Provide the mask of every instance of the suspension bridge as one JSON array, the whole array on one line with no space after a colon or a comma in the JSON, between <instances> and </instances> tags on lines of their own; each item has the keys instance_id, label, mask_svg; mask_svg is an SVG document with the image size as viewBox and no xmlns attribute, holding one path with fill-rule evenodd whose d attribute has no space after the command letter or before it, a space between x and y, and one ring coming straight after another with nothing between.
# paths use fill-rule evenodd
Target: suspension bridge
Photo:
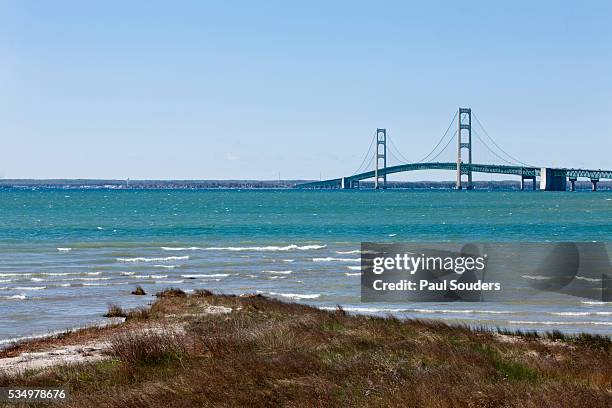
<instances>
[{"instance_id":1,"label":"suspension bridge","mask_svg":"<svg viewBox=\"0 0 612 408\"><path fill-rule=\"evenodd\" d=\"M418 162L411 162L404 157L388 136L387 128L377 128L368 150L360 166L354 174L343 177L300 184L293 186L297 188L328 188L349 189L360 188L360 181L373 179L373 189L385 189L387 185L387 175L422 170L448 170L456 173L456 189L474 189L472 173L483 173L511 175L521 177L521 190L528 189L530 183L532 191L538 189L548 191L564 191L568 188L575 192L575 183L580 177L590 180L593 192L597 190L597 184L600 179L612 179L612 170L569 168L558 168L533 166L522 162L506 152L489 134L470 108L459 108L455 113L448 127L434 148ZM473 136L498 160L504 164L478 164L473 162ZM454 141L456 148L456 161L452 162L436 161ZM401 164L391 166L387 166L387 153ZM454 133L449 132L456 120L456 129ZM471 119L476 119L474 127Z\"/></svg>"}]
</instances>

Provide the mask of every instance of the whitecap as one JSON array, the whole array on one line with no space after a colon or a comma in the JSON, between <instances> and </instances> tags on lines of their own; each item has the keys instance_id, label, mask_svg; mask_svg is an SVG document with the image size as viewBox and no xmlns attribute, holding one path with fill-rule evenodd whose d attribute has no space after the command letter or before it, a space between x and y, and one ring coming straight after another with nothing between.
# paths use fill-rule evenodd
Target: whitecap
<instances>
[{"instance_id":1,"label":"whitecap","mask_svg":"<svg viewBox=\"0 0 612 408\"><path fill-rule=\"evenodd\" d=\"M188 260L190 256L171 256L167 257L158 257L148 258L144 257L122 258L117 258L116 260L120 262L160 262L178 260Z\"/></svg>"},{"instance_id":2,"label":"whitecap","mask_svg":"<svg viewBox=\"0 0 612 408\"><path fill-rule=\"evenodd\" d=\"M546 276L542 276L536 275L537 276L528 275L521 275L522 278L534 280L549 280L553 278L551 277Z\"/></svg>"},{"instance_id":3,"label":"whitecap","mask_svg":"<svg viewBox=\"0 0 612 408\"><path fill-rule=\"evenodd\" d=\"M129 277L136 279L163 279L168 277L168 275L132 275Z\"/></svg>"},{"instance_id":4,"label":"whitecap","mask_svg":"<svg viewBox=\"0 0 612 408\"><path fill-rule=\"evenodd\" d=\"M578 280L582 280L590 282L600 282L602 281L601 277L600 279L594 278L589 278L580 276L576 276L577 281Z\"/></svg>"},{"instance_id":5,"label":"whitecap","mask_svg":"<svg viewBox=\"0 0 612 408\"><path fill-rule=\"evenodd\" d=\"M167 251L178 251L197 250L201 250L204 248L192 246L193 247L166 247L162 246L161 249Z\"/></svg>"},{"instance_id":6,"label":"whitecap","mask_svg":"<svg viewBox=\"0 0 612 408\"><path fill-rule=\"evenodd\" d=\"M135 274L135 272L120 272L120 275L125 276L131 276Z\"/></svg>"},{"instance_id":7,"label":"whitecap","mask_svg":"<svg viewBox=\"0 0 612 408\"><path fill-rule=\"evenodd\" d=\"M591 305L612 305L612 302L596 301L581 301L581 303Z\"/></svg>"},{"instance_id":8,"label":"whitecap","mask_svg":"<svg viewBox=\"0 0 612 408\"><path fill-rule=\"evenodd\" d=\"M192 274L188 275L181 275L181 277L186 278L192 279L195 278L206 278L225 277L230 276L230 274Z\"/></svg>"},{"instance_id":9,"label":"whitecap","mask_svg":"<svg viewBox=\"0 0 612 408\"><path fill-rule=\"evenodd\" d=\"M352 270L361 270L361 266L347 266L347 269Z\"/></svg>"},{"instance_id":10,"label":"whitecap","mask_svg":"<svg viewBox=\"0 0 612 408\"><path fill-rule=\"evenodd\" d=\"M111 282L107 283L82 283L82 286L102 286L121 285L128 285L131 283L127 282Z\"/></svg>"},{"instance_id":11,"label":"whitecap","mask_svg":"<svg viewBox=\"0 0 612 408\"><path fill-rule=\"evenodd\" d=\"M22 287L15 287L12 289L17 290L31 291L38 290L42 290L46 288L46 286L40 286L32 287L24 286Z\"/></svg>"},{"instance_id":12,"label":"whitecap","mask_svg":"<svg viewBox=\"0 0 612 408\"><path fill-rule=\"evenodd\" d=\"M179 267L179 265L164 265L157 264L152 266L156 268L173 269Z\"/></svg>"},{"instance_id":13,"label":"whitecap","mask_svg":"<svg viewBox=\"0 0 612 408\"><path fill-rule=\"evenodd\" d=\"M57 250L61 252L68 252L72 250L72 248L68 247L58 247Z\"/></svg>"},{"instance_id":14,"label":"whitecap","mask_svg":"<svg viewBox=\"0 0 612 408\"><path fill-rule=\"evenodd\" d=\"M285 246L266 246L256 247L258 246L250 247L208 247L203 249L208 250L216 250L239 251L280 251L303 250L316 250L321 249L327 247L327 245L306 245L300 246L293 244Z\"/></svg>"},{"instance_id":15,"label":"whitecap","mask_svg":"<svg viewBox=\"0 0 612 408\"><path fill-rule=\"evenodd\" d=\"M612 322L583 321L509 321L510 324L531 325L595 325L612 326Z\"/></svg>"},{"instance_id":16,"label":"whitecap","mask_svg":"<svg viewBox=\"0 0 612 408\"><path fill-rule=\"evenodd\" d=\"M184 280L178 280L170 281L172 280L168 280L166 281L155 281L156 284L179 284L184 283Z\"/></svg>"},{"instance_id":17,"label":"whitecap","mask_svg":"<svg viewBox=\"0 0 612 408\"><path fill-rule=\"evenodd\" d=\"M31 273L0 273L0 276L3 277L16 277L29 276L34 275Z\"/></svg>"},{"instance_id":18,"label":"whitecap","mask_svg":"<svg viewBox=\"0 0 612 408\"><path fill-rule=\"evenodd\" d=\"M345 273L346 276L361 276L361 272L356 272L358 273Z\"/></svg>"},{"instance_id":19,"label":"whitecap","mask_svg":"<svg viewBox=\"0 0 612 408\"><path fill-rule=\"evenodd\" d=\"M361 252L360 250L350 250L348 251L335 251L337 255L338 254L357 254Z\"/></svg>"},{"instance_id":20,"label":"whitecap","mask_svg":"<svg viewBox=\"0 0 612 408\"><path fill-rule=\"evenodd\" d=\"M269 292L270 295L274 296L278 296L291 299L315 299L320 297L322 295L318 294L299 294L283 293Z\"/></svg>"},{"instance_id":21,"label":"whitecap","mask_svg":"<svg viewBox=\"0 0 612 408\"><path fill-rule=\"evenodd\" d=\"M261 272L263 273L274 274L278 274L285 275L290 274L294 271L291 270L281 271L265 270Z\"/></svg>"},{"instance_id":22,"label":"whitecap","mask_svg":"<svg viewBox=\"0 0 612 408\"><path fill-rule=\"evenodd\" d=\"M340 258L327 257L323 258L312 258L313 262L330 262L334 261L343 262L359 262L362 260L359 258Z\"/></svg>"},{"instance_id":23,"label":"whitecap","mask_svg":"<svg viewBox=\"0 0 612 408\"><path fill-rule=\"evenodd\" d=\"M9 300L23 300L27 299L27 296L24 294L20 294L18 295L4 296L0 297L0 299Z\"/></svg>"}]
</instances>

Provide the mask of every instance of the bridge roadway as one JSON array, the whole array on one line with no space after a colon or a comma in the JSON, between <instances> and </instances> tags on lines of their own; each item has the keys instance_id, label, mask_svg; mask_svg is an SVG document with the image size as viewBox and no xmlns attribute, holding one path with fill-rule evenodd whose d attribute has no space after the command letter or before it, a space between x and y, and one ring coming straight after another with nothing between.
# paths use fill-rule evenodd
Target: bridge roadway
<instances>
[{"instance_id":1,"label":"bridge roadway","mask_svg":"<svg viewBox=\"0 0 612 408\"><path fill-rule=\"evenodd\" d=\"M462 174L466 174L471 170L472 172L515 175L534 180L536 176L540 176L541 168L537 167L485 164L473 164L462 163L461 168ZM375 171L369 171L342 178L338 178L312 182L295 185L294 188L342 188L344 178L344 188L353 188L357 181L373 178L375 177ZM426 162L424 163L410 163L382 168L378 170L379 175L386 175L403 172L423 170L446 170L457 171L457 163L447 162ZM589 178L594 184L601 179L612 179L612 170L597 170L565 168L553 168L552 175L560 177L567 177L570 181L574 181L579 177Z\"/></svg>"}]
</instances>

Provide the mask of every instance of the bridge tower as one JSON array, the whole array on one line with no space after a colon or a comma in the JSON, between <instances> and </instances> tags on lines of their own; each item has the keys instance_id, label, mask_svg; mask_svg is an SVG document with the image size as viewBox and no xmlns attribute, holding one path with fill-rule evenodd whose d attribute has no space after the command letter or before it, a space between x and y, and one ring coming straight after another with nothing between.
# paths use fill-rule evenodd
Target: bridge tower
<instances>
[{"instance_id":1,"label":"bridge tower","mask_svg":"<svg viewBox=\"0 0 612 408\"><path fill-rule=\"evenodd\" d=\"M382 162L382 167L384 170L387 166L386 151L386 129L377 128L376 133L376 141L377 145L375 155L375 189L381 188L386 189L387 176L385 172L385 174L379 175L379 170L381 167L381 160Z\"/></svg>"},{"instance_id":2,"label":"bridge tower","mask_svg":"<svg viewBox=\"0 0 612 408\"><path fill-rule=\"evenodd\" d=\"M468 151L467 163L472 164L472 131L471 129L472 117L470 108L461 108L460 106L458 117L457 149L457 164L456 187L458 190L462 189L462 174L461 167L463 162L462 159L462 149L467 149ZM467 173L467 182L466 189L471 190L473 189L472 176L471 168Z\"/></svg>"}]
</instances>

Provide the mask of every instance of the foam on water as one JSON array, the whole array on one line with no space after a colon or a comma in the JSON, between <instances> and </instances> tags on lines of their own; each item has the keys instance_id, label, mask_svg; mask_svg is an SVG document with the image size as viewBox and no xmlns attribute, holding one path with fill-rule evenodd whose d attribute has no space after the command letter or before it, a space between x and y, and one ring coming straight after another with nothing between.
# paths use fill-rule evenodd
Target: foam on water
<instances>
[{"instance_id":1,"label":"foam on water","mask_svg":"<svg viewBox=\"0 0 612 408\"><path fill-rule=\"evenodd\" d=\"M171 256L167 257L153 257L149 258L145 257L120 258L116 258L117 261L130 263L131 262L135 263L142 262L162 262L180 260L187 260L191 258L188 256Z\"/></svg>"},{"instance_id":2,"label":"foam on water","mask_svg":"<svg viewBox=\"0 0 612 408\"><path fill-rule=\"evenodd\" d=\"M300 246L298 245L293 244L285 246L261 246L239 247L235 247L231 246L227 247L210 247L204 248L205 250L226 251L266 251L280 251L303 250L301 251L310 250L317 250L322 249L327 247L327 245L304 245Z\"/></svg>"},{"instance_id":3,"label":"foam on water","mask_svg":"<svg viewBox=\"0 0 612 408\"><path fill-rule=\"evenodd\" d=\"M199 278L208 278L223 277L227 277L231 275L229 274L185 274L180 277L192 279Z\"/></svg>"},{"instance_id":4,"label":"foam on water","mask_svg":"<svg viewBox=\"0 0 612 408\"><path fill-rule=\"evenodd\" d=\"M313 262L361 262L361 258L340 258L328 257L324 257L322 258L312 258Z\"/></svg>"}]
</instances>

